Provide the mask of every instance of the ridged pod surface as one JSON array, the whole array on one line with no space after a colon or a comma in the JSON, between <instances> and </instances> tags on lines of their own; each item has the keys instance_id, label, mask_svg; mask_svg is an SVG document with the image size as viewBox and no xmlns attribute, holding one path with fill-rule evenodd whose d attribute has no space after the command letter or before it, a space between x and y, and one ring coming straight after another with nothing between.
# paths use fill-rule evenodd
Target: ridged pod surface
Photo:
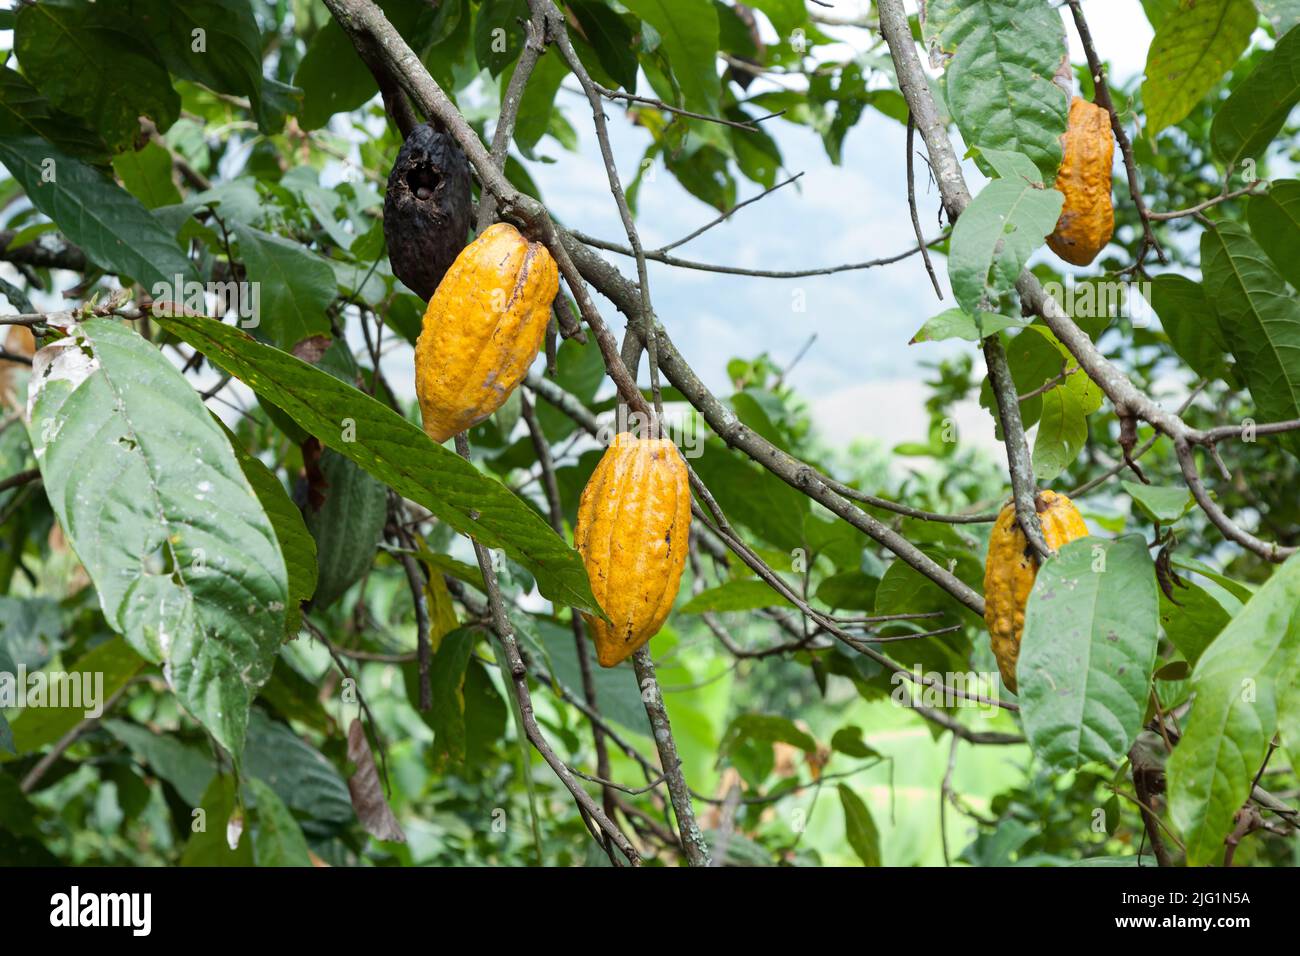
<instances>
[{"instance_id":1,"label":"ridged pod surface","mask_svg":"<svg viewBox=\"0 0 1300 956\"><path fill-rule=\"evenodd\" d=\"M985 618L995 656L1005 685L1013 692L1017 692L1016 667L1027 602L1036 577L1037 563L1028 546L1028 542L1017 521L1013 503L1000 511L990 537L984 584ZM1045 542L1051 550L1059 550L1064 544L1089 534L1085 521L1067 496L1043 490L1037 495L1036 503Z\"/></svg>"},{"instance_id":2,"label":"ridged pod surface","mask_svg":"<svg viewBox=\"0 0 1300 956\"><path fill-rule=\"evenodd\" d=\"M610 623L586 615L601 666L612 667L631 655L658 631L674 604L687 555L691 508L687 466L669 439L641 439L625 432L618 434L598 463L580 498L574 538L587 569L593 594L610 619Z\"/></svg>"},{"instance_id":3,"label":"ridged pod surface","mask_svg":"<svg viewBox=\"0 0 1300 956\"><path fill-rule=\"evenodd\" d=\"M1090 264L1111 239L1114 222L1111 192L1114 143L1108 110L1075 96L1071 103L1067 131L1063 138L1063 160L1054 186L1065 196L1062 212L1054 231L1047 239L1049 247L1065 261L1082 266Z\"/></svg>"},{"instance_id":4,"label":"ridged pod surface","mask_svg":"<svg viewBox=\"0 0 1300 956\"><path fill-rule=\"evenodd\" d=\"M558 270L550 253L539 243L528 241L511 224L499 223L488 228L456 258L427 306L415 351L416 386L425 432L440 443L487 418L506 401L538 354L558 288Z\"/></svg>"}]
</instances>

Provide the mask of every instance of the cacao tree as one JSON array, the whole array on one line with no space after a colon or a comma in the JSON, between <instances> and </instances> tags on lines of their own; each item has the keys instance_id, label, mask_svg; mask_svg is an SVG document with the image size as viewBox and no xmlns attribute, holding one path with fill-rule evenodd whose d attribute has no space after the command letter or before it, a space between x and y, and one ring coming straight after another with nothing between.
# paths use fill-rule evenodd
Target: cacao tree
<instances>
[{"instance_id":1,"label":"cacao tree","mask_svg":"<svg viewBox=\"0 0 1300 956\"><path fill-rule=\"evenodd\" d=\"M1300 4L1259 0L877 0L842 9L814 0L22 0L0 14L0 600L0 862L5 864L376 865L1286 865L1296 861L1300 720L1300 299L1300 185L1292 110L1300 96ZM801 360L869 384L903 354L923 362L922 434L882 445L903 399L855 405L850 440L809 395ZM827 348L803 299L853 284L854 348ZM796 226L763 211L814 193L833 182L839 219ZM679 248L746 232L763 260L708 261ZM683 315L688 288L736 298L715 327ZM1139 19L1151 36L1142 71L1111 69ZM893 299L905 303L912 342L872 325ZM733 352L723 371L697 358L722 346ZM854 173L891 201L845 188Z\"/></svg>"}]
</instances>

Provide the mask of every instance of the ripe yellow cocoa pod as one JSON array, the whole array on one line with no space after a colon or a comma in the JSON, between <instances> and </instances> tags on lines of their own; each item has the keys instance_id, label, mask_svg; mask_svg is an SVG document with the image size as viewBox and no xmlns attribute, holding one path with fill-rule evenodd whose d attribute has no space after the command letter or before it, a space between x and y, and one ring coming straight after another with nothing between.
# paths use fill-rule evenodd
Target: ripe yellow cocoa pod
<instances>
[{"instance_id":1,"label":"ripe yellow cocoa pod","mask_svg":"<svg viewBox=\"0 0 1300 956\"><path fill-rule=\"evenodd\" d=\"M511 225L501 222L488 228L459 254L438 286L426 310L415 351L416 389L426 433L439 443L486 419L507 400L538 354L558 289L558 270L553 258L540 243L530 242Z\"/></svg>"},{"instance_id":2,"label":"ripe yellow cocoa pod","mask_svg":"<svg viewBox=\"0 0 1300 956\"><path fill-rule=\"evenodd\" d=\"M985 618L993 650L1005 685L1013 692L1017 691L1016 668L1027 603L1037 573L1037 562L1017 521L1013 504L1008 504L999 514L990 537L984 582ZM1046 545L1056 551L1066 543L1089 534L1085 521L1067 496L1044 490L1037 495L1036 504Z\"/></svg>"},{"instance_id":3,"label":"ripe yellow cocoa pod","mask_svg":"<svg viewBox=\"0 0 1300 956\"><path fill-rule=\"evenodd\" d=\"M1082 266L1090 264L1111 239L1114 224L1111 190L1114 143L1108 110L1075 96L1071 103L1067 131L1062 140L1063 160L1054 186L1065 196L1062 212L1054 231L1047 239L1049 247L1065 261Z\"/></svg>"},{"instance_id":4,"label":"ripe yellow cocoa pod","mask_svg":"<svg viewBox=\"0 0 1300 956\"><path fill-rule=\"evenodd\" d=\"M625 432L618 434L597 465L580 498L574 537L587 569L593 595L608 616L609 623L584 614L594 638L599 664L610 668L630 656L658 631L673 606L686 560L692 504L686 464L670 439L641 439Z\"/></svg>"}]
</instances>

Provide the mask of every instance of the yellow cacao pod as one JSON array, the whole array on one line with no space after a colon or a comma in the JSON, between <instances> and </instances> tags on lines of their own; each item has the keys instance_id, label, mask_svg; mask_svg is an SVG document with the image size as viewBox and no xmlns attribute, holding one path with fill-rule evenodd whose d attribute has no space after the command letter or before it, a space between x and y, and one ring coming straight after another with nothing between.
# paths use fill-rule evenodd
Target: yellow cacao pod
<instances>
[{"instance_id":1,"label":"yellow cacao pod","mask_svg":"<svg viewBox=\"0 0 1300 956\"><path fill-rule=\"evenodd\" d=\"M1013 692L1017 691L1016 668L1027 603L1037 573L1037 563L1016 518L1014 505L1008 504L999 514L990 536L984 582L985 618L993 650L1005 685ZM1044 490L1037 495L1036 504L1046 545L1056 551L1066 543L1089 534L1085 521L1067 496Z\"/></svg>"},{"instance_id":2,"label":"yellow cacao pod","mask_svg":"<svg viewBox=\"0 0 1300 956\"><path fill-rule=\"evenodd\" d=\"M1114 142L1108 110L1075 96L1070 107L1067 131L1062 140L1064 156L1055 185L1065 198L1062 212L1054 231L1046 240L1051 249L1065 261L1082 266L1090 264L1111 239L1114 225L1111 189Z\"/></svg>"},{"instance_id":3,"label":"yellow cacao pod","mask_svg":"<svg viewBox=\"0 0 1300 956\"><path fill-rule=\"evenodd\" d=\"M553 258L541 244L527 240L511 224L499 223L488 228L458 255L430 299L415 350L416 386L425 432L439 443L486 419L503 404L526 374L541 345L558 288L558 272Z\"/></svg>"},{"instance_id":4,"label":"yellow cacao pod","mask_svg":"<svg viewBox=\"0 0 1300 956\"><path fill-rule=\"evenodd\" d=\"M658 631L674 604L686 559L691 515L691 502L687 466L669 439L640 439L627 432L618 434L598 463L580 498L574 537L587 569L593 594L609 618L609 623L586 615L601 666L612 667L631 655Z\"/></svg>"}]
</instances>

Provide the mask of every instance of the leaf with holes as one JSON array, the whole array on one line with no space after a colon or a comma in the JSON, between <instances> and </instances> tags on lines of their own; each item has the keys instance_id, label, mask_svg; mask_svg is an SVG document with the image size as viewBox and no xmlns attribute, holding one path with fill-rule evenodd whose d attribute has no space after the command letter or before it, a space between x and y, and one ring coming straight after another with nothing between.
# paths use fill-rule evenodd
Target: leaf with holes
<instances>
[{"instance_id":1,"label":"leaf with holes","mask_svg":"<svg viewBox=\"0 0 1300 956\"><path fill-rule=\"evenodd\" d=\"M105 618L144 658L163 665L164 675L183 705L234 755L241 753L251 701L269 676L283 634L288 593L286 568L274 531L222 432L180 371L135 331L112 320L91 320L36 354L28 406L28 429L48 497L64 531L95 584Z\"/></svg>"}]
</instances>

